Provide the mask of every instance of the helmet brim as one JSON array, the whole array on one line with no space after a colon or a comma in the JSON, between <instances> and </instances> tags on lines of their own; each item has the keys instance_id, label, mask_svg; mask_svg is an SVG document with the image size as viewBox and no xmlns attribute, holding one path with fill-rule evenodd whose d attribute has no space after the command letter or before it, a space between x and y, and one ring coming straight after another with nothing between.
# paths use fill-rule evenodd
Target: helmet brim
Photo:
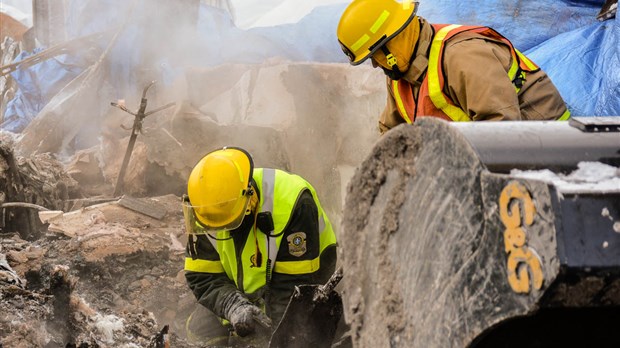
<instances>
[{"instance_id":1,"label":"helmet brim","mask_svg":"<svg viewBox=\"0 0 620 348\"><path fill-rule=\"evenodd\" d=\"M188 234L204 234L208 232L214 232L226 230L233 230L237 228L242 224L245 214L250 202L250 195L246 195L242 199L238 200L234 210L225 214L211 214L208 212L216 210L214 207L198 206L193 206L188 201L183 203L183 211L186 224L186 230Z\"/></svg>"}]
</instances>

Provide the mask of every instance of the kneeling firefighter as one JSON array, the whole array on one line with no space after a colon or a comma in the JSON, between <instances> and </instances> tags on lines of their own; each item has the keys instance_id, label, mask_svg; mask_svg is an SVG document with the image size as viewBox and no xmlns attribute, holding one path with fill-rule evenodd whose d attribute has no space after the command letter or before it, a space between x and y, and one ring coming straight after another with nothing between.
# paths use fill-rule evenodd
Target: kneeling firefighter
<instances>
[{"instance_id":1,"label":"kneeling firefighter","mask_svg":"<svg viewBox=\"0 0 620 348\"><path fill-rule=\"evenodd\" d=\"M209 153L198 162L189 176L187 194L183 200L183 209L188 238L185 263L185 277L199 304L186 323L188 338L192 341L210 345L226 345L240 337L247 339L264 339L280 320L295 286L303 284L322 284L328 280L336 265L336 238L330 222L322 208L314 188L301 177L278 169L254 168L252 156L241 148L226 147Z\"/></svg>"}]
</instances>

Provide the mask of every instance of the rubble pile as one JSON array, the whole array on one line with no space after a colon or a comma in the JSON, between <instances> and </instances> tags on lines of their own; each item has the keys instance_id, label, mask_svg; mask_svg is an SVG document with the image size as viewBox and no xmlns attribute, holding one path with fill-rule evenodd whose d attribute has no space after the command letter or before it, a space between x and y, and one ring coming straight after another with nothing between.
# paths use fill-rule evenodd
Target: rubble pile
<instances>
[{"instance_id":1,"label":"rubble pile","mask_svg":"<svg viewBox=\"0 0 620 348\"><path fill-rule=\"evenodd\" d=\"M25 347L29 346L62 347L71 344L82 347L148 347L150 343L165 326L171 327L171 337L182 333L184 315L191 310L195 300L186 286L182 271L184 248L182 224L178 205L181 199L172 195L147 200L166 214L163 218L157 219L127 208L117 201L95 205L55 216L47 220L47 232L42 238L33 242L24 241L17 233L2 234L0 256L6 260L0 270L0 340L7 347ZM175 347L188 346L180 338Z\"/></svg>"},{"instance_id":2,"label":"rubble pile","mask_svg":"<svg viewBox=\"0 0 620 348\"><path fill-rule=\"evenodd\" d=\"M75 181L63 170L63 166L48 153L25 158L13 155L5 140L1 149L0 182L3 194L4 225L0 234L0 347L164 347L163 342L176 341L175 347L190 347L177 333L182 335L184 320L195 304L195 299L187 287L182 271L185 241L179 197L173 194L152 198L97 199L81 197ZM19 212L37 219L37 233L21 233L30 226L19 224ZM22 206L11 206L12 202L21 202Z\"/></svg>"},{"instance_id":3,"label":"rubble pile","mask_svg":"<svg viewBox=\"0 0 620 348\"><path fill-rule=\"evenodd\" d=\"M6 133L2 133L0 140L0 203L3 213L3 218L0 226L3 230L14 231L19 231L23 238L30 240L38 238L41 223L36 216L36 210L63 210L69 199L80 196L77 184L64 170L63 166L50 153L35 155L28 157L15 156L13 152L13 138Z\"/></svg>"}]
</instances>

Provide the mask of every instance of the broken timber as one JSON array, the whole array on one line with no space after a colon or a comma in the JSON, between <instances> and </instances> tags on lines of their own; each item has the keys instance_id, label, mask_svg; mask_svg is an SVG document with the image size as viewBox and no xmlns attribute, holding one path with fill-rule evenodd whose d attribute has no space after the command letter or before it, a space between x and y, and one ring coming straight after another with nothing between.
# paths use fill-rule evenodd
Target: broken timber
<instances>
[{"instance_id":1,"label":"broken timber","mask_svg":"<svg viewBox=\"0 0 620 348\"><path fill-rule=\"evenodd\" d=\"M152 200L148 199L140 199L124 196L118 201L118 204L126 208L143 214L156 219L159 220L163 219L167 212L164 206Z\"/></svg>"},{"instance_id":2,"label":"broken timber","mask_svg":"<svg viewBox=\"0 0 620 348\"><path fill-rule=\"evenodd\" d=\"M124 179L125 173L137 138L138 132L142 132L142 122L147 116L175 105L176 103L172 102L149 112L145 112L147 104L146 94L148 90L155 82L154 80L144 88L139 109L135 114L129 110L123 105L113 102L110 104L130 114L135 116L131 134L117 181L113 195L115 197L119 196L123 192Z\"/></svg>"}]
</instances>

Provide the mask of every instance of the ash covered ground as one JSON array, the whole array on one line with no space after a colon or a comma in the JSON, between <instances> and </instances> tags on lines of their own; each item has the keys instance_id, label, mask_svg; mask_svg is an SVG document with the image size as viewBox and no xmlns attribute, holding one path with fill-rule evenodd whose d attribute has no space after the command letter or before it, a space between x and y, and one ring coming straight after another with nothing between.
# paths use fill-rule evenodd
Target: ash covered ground
<instances>
[{"instance_id":1,"label":"ash covered ground","mask_svg":"<svg viewBox=\"0 0 620 348\"><path fill-rule=\"evenodd\" d=\"M167 340L175 347L192 347L182 339L184 319L195 304L195 299L187 287L182 271L184 238L178 196L169 195L147 199L165 211L164 218L156 219L124 207L115 201L91 206L55 217L47 225L47 231L38 240L26 241L16 233L3 234L0 243L0 341L3 347L164 347L162 334L168 330Z\"/></svg>"}]
</instances>

